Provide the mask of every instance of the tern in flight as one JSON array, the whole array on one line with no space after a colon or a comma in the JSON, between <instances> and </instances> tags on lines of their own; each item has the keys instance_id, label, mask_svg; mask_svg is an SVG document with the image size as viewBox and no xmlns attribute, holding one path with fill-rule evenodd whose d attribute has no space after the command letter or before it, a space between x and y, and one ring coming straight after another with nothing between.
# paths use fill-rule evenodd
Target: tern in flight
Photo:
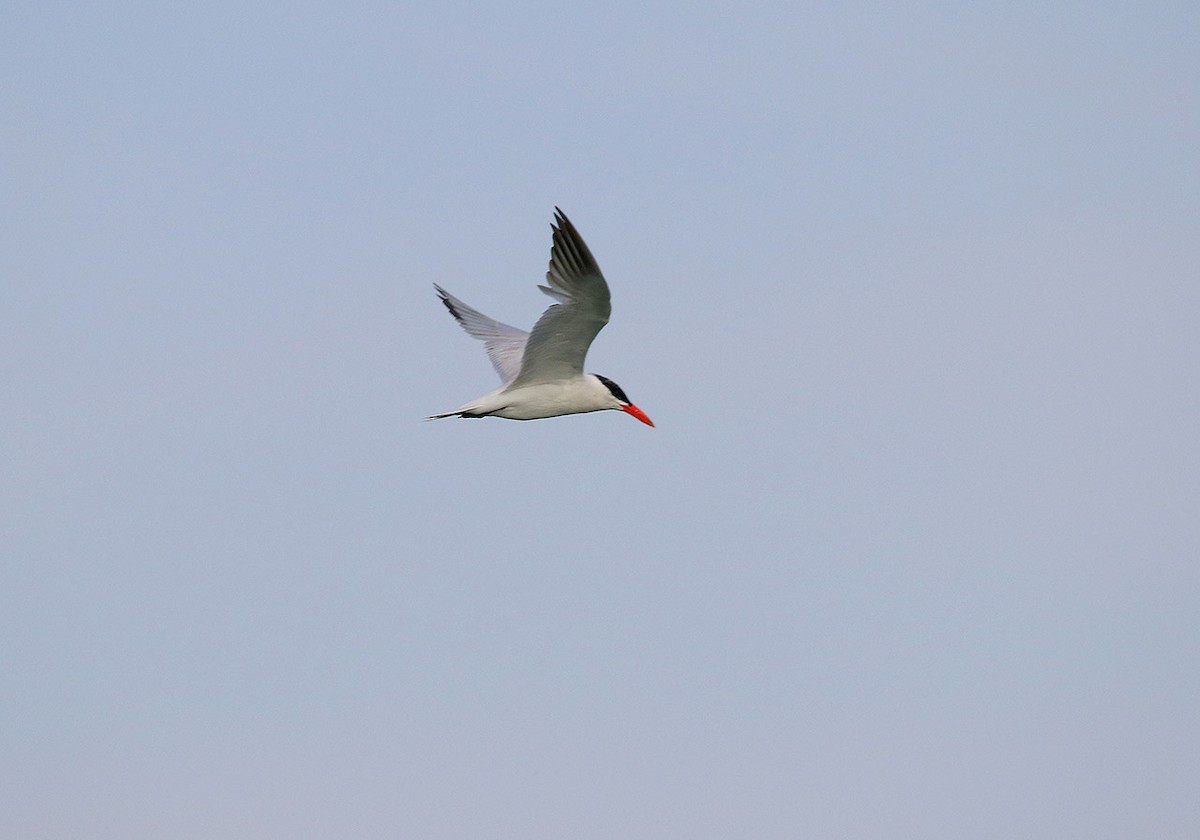
<instances>
[{"instance_id":1,"label":"tern in flight","mask_svg":"<svg viewBox=\"0 0 1200 840\"><path fill-rule=\"evenodd\" d=\"M548 307L529 333L504 324L470 307L435 284L435 288L446 308L469 335L485 342L485 348L503 386L452 411L431 416L428 420L450 417L476 418L490 416L519 420L529 420L605 410L621 410L648 425L655 425L615 382L601 375L583 373L584 359L593 340L609 319L611 308L609 288L595 260L572 222L556 207L550 263L542 291L557 301Z\"/></svg>"}]
</instances>

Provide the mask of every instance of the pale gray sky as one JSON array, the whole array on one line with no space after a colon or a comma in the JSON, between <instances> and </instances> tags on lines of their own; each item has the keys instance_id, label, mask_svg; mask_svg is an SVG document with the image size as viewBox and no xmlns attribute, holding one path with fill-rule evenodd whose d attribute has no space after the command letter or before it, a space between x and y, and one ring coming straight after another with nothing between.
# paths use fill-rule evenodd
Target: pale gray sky
<instances>
[{"instance_id":1,"label":"pale gray sky","mask_svg":"<svg viewBox=\"0 0 1200 840\"><path fill-rule=\"evenodd\" d=\"M1200 249L1200 8L1193 4L498 4L8 4L0 15L0 391L0 836L18 838L947 838L1193 838L1200 832ZM610 279L615 311L587 366L618 381L659 427L611 412L536 422L420 420L494 388L490 364L434 297L434 281L498 319L527 328L549 300L540 294L554 204L570 214Z\"/></svg>"}]
</instances>

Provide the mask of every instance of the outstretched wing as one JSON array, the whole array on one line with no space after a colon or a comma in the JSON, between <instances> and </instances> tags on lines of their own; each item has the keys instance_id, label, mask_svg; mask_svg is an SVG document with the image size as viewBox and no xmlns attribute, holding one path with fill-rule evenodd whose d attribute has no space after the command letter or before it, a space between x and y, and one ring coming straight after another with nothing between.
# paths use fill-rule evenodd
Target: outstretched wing
<instances>
[{"instance_id":1,"label":"outstretched wing","mask_svg":"<svg viewBox=\"0 0 1200 840\"><path fill-rule=\"evenodd\" d=\"M507 386L517 377L521 367L521 362L530 334L489 317L462 302L435 284L435 288L447 309L469 335L485 342L485 349L503 384Z\"/></svg>"},{"instance_id":2,"label":"outstretched wing","mask_svg":"<svg viewBox=\"0 0 1200 840\"><path fill-rule=\"evenodd\" d=\"M610 293L606 282L593 256L575 228L560 209L556 208L551 258L546 276L547 284L538 287L544 292L559 301L548 308L535 325L524 346L524 352L514 384L521 385L568 379L582 374L585 357L593 340L609 319L611 311Z\"/></svg>"}]
</instances>

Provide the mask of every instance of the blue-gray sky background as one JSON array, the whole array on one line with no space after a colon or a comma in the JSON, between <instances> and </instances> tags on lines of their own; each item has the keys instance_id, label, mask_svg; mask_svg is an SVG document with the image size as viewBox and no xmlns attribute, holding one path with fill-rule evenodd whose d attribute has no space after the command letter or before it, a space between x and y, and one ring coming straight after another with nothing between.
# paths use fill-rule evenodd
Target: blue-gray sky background
<instances>
[{"instance_id":1,"label":"blue-gray sky background","mask_svg":"<svg viewBox=\"0 0 1200 840\"><path fill-rule=\"evenodd\" d=\"M1057 838L1194 838L1200 829L1200 92L1200 7L1193 3L770 4L13 3L0 11L0 574L0 836L18 838ZM530 423L420 420L495 387L487 359L435 300L433 282L506 322L528 327L550 300L539 294L556 203L577 223L613 286L614 314L587 366L618 381L659 428L611 412Z\"/></svg>"}]
</instances>

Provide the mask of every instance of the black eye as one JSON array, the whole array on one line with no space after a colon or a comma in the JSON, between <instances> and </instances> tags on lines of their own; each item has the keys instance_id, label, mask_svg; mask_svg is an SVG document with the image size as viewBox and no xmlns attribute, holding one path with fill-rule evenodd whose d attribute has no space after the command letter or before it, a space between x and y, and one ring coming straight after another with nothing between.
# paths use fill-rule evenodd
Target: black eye
<instances>
[{"instance_id":1,"label":"black eye","mask_svg":"<svg viewBox=\"0 0 1200 840\"><path fill-rule=\"evenodd\" d=\"M594 374L607 388L616 399L624 403L631 403L619 385L604 376Z\"/></svg>"}]
</instances>

